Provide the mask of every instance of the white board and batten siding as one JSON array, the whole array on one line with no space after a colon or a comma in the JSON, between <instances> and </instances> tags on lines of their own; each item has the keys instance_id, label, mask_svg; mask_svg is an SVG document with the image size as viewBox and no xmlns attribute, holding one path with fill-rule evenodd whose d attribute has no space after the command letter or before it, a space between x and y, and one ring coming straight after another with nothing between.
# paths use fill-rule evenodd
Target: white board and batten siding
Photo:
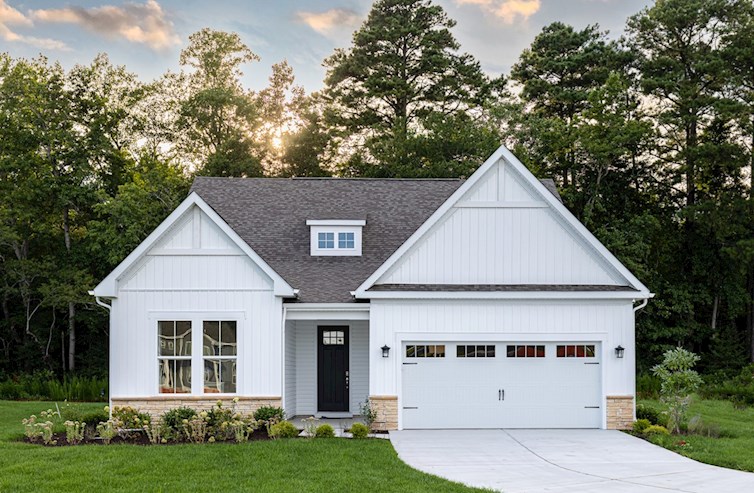
<instances>
[{"instance_id":1,"label":"white board and batten siding","mask_svg":"<svg viewBox=\"0 0 754 493\"><path fill-rule=\"evenodd\" d=\"M157 320L191 320L197 323L215 318L237 320L238 354L237 395L280 397L282 381L281 328L282 300L274 296L272 280L197 206L193 206L157 241L147 253L118 279L118 295L112 302L110 345L110 391L112 397L149 397L158 395L158 352ZM202 379L202 365L192 364L192 379ZM193 362L201 364L201 355L197 355Z\"/></svg>"},{"instance_id":2,"label":"white board and batten siding","mask_svg":"<svg viewBox=\"0 0 754 493\"><path fill-rule=\"evenodd\" d=\"M584 284L619 285L627 283L584 239L572 231L518 172L501 159L456 203L454 207L381 277L375 284Z\"/></svg>"},{"instance_id":3,"label":"white board and batten siding","mask_svg":"<svg viewBox=\"0 0 754 493\"><path fill-rule=\"evenodd\" d=\"M634 354L634 314L630 300L372 300L370 314L370 337L375 348L386 344L392 348L390 358L377 357L377 350L373 348L369 377L371 395L399 395L399 408L410 403L404 400L403 378L405 345L409 343L446 344L446 352L454 353L456 343L492 343L497 345L497 359L504 358L506 344L544 343L549 345L548 357L556 343L592 343L599 346L600 375L599 380L602 413L599 427L605 427L604 397L608 395L635 395L635 367L633 357L617 361L614 350L620 343L628 354Z\"/></svg>"},{"instance_id":4,"label":"white board and batten siding","mask_svg":"<svg viewBox=\"0 0 754 493\"><path fill-rule=\"evenodd\" d=\"M287 414L301 416L318 415L317 402L318 384L317 380L318 326L349 326L349 387L350 413L359 414L359 405L366 400L369 394L369 323L365 320L298 320L286 322L286 340L291 333L292 338L287 346L287 351L295 349L295 357L290 361L286 356L286 396L296 395L292 397L287 397L285 405ZM290 379L295 374L295 383Z\"/></svg>"}]
</instances>

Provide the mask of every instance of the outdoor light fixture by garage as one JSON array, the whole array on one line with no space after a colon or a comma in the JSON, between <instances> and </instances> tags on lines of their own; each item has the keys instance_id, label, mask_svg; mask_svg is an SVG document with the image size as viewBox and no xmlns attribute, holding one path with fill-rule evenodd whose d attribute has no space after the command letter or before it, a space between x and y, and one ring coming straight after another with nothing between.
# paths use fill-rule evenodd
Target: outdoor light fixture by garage
<instances>
[{"instance_id":1,"label":"outdoor light fixture by garage","mask_svg":"<svg viewBox=\"0 0 754 493\"><path fill-rule=\"evenodd\" d=\"M389 357L390 346L385 345L381 348L382 352L382 357L385 358Z\"/></svg>"},{"instance_id":2,"label":"outdoor light fixture by garage","mask_svg":"<svg viewBox=\"0 0 754 493\"><path fill-rule=\"evenodd\" d=\"M624 353L625 349L620 345L615 348L615 353L617 358L621 359L624 357Z\"/></svg>"}]
</instances>

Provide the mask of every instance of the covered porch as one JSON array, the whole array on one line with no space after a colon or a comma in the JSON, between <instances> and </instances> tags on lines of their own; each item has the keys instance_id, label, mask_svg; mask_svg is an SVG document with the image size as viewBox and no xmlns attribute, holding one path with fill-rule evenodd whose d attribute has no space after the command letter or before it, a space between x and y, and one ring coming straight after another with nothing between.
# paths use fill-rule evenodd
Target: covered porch
<instances>
[{"instance_id":1,"label":"covered porch","mask_svg":"<svg viewBox=\"0 0 754 493\"><path fill-rule=\"evenodd\" d=\"M343 420L344 429L349 426L353 418L361 414L361 406L369 398L369 362L370 358L368 304L348 304L346 308L297 305L291 304L285 308L284 348L283 407L288 418L298 419L314 416L324 419Z\"/></svg>"}]
</instances>

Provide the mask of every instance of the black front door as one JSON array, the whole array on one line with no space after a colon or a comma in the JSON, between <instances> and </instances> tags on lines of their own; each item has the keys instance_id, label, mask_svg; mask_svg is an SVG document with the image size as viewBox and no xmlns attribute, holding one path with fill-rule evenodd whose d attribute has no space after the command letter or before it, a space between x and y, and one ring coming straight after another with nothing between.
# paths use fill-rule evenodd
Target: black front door
<instances>
[{"instance_id":1,"label":"black front door","mask_svg":"<svg viewBox=\"0 0 754 493\"><path fill-rule=\"evenodd\" d=\"M349 411L349 351L348 326L318 326L318 411Z\"/></svg>"}]
</instances>

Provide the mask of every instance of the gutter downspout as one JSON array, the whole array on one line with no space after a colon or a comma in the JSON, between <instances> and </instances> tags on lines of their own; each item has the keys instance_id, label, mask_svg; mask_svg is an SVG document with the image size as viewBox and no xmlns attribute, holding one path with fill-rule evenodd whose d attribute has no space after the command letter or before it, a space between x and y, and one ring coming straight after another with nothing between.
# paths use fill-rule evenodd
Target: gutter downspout
<instances>
[{"instance_id":1,"label":"gutter downspout","mask_svg":"<svg viewBox=\"0 0 754 493\"><path fill-rule=\"evenodd\" d=\"M639 305L633 308L634 313L636 313L640 310L647 306L648 302L648 298L645 298Z\"/></svg>"},{"instance_id":2,"label":"gutter downspout","mask_svg":"<svg viewBox=\"0 0 754 493\"><path fill-rule=\"evenodd\" d=\"M286 389L285 387L287 366L286 363L286 325L287 307L285 303L281 300L282 307L281 328L281 364L282 368L281 377L282 375L281 384L281 406L285 411L286 405Z\"/></svg>"},{"instance_id":3,"label":"gutter downspout","mask_svg":"<svg viewBox=\"0 0 754 493\"><path fill-rule=\"evenodd\" d=\"M100 297L95 295L94 291L88 291L88 294L95 297L95 300L98 305L108 310L109 312L113 308L109 305L103 302Z\"/></svg>"}]
</instances>

